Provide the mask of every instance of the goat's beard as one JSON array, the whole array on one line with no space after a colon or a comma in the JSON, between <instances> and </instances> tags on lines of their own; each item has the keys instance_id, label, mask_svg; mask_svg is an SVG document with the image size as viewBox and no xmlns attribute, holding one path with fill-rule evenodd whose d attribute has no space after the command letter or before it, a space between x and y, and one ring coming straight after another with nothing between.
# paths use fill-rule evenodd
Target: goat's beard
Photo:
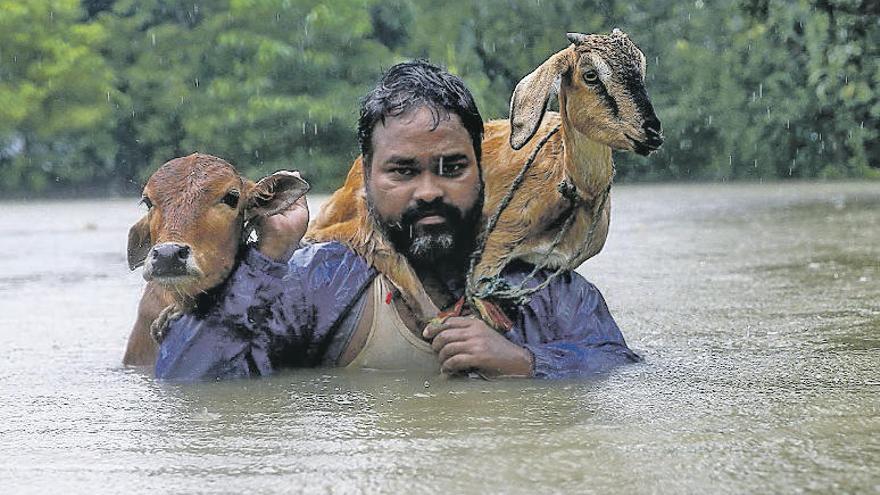
<instances>
[{"instance_id":1,"label":"goat's beard","mask_svg":"<svg viewBox=\"0 0 880 495\"><path fill-rule=\"evenodd\" d=\"M397 251L403 254L415 265L424 265L442 262L460 263L468 259L476 246L476 232L482 211L482 193L479 199L468 211L463 211L438 199L431 202L418 201L416 205L403 212L399 219L392 219L381 216L374 207L373 198L367 191L367 202L369 213L379 230L391 243ZM418 225L418 221L432 215L442 216L446 221L438 224Z\"/></svg>"}]
</instances>

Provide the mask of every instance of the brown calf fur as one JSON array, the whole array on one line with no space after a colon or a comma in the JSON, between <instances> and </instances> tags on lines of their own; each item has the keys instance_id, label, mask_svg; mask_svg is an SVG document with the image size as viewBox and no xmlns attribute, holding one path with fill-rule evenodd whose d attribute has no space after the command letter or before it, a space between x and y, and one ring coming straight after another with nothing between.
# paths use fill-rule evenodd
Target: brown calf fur
<instances>
[{"instance_id":1,"label":"brown calf fur","mask_svg":"<svg viewBox=\"0 0 880 495\"><path fill-rule=\"evenodd\" d=\"M240 176L232 165L222 159L209 155L196 153L164 163L151 177L144 188L143 197L149 212L129 230L127 254L130 270L144 265L144 278L148 282L140 302L136 321L130 335L123 360L125 365L153 365L157 354L157 344L150 331L157 319L165 319L191 307L196 296L220 284L231 273L239 250L251 229L249 222L281 212L307 192L309 186L296 172L280 171L254 182Z\"/></svg>"},{"instance_id":2,"label":"brown calf fur","mask_svg":"<svg viewBox=\"0 0 880 495\"><path fill-rule=\"evenodd\" d=\"M522 185L501 217L495 230L486 240L483 255L475 270L474 279L497 276L512 259L540 262L559 229L553 229L570 210L575 216L572 227L549 257L548 268L565 267L573 269L602 250L607 236L610 214L610 198L602 204L601 198L613 179L612 149L634 151L645 156L662 145L660 126L644 87L645 57L623 32L616 30L610 35L569 34L570 46L554 55L519 82L511 99L510 119L486 122L482 150L482 173L486 185L483 219L493 215L521 168L538 143L534 136L543 137L558 125L562 129L550 138L538 154ZM344 184L325 204L305 236L312 241L338 241L348 245L389 278L426 321L436 315L428 314L425 294L406 259L394 251L374 226L367 212L363 180L363 160L360 156L353 164ZM595 215L601 215L596 223L596 230L586 251L575 259L576 251L585 241ZM544 113L557 80L560 112Z\"/></svg>"}]
</instances>

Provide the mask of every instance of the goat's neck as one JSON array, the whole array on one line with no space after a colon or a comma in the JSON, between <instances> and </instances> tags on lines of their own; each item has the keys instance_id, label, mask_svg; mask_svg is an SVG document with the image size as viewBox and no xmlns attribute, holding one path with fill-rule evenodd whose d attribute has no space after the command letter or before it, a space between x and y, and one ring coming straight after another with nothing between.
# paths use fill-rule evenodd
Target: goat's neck
<instances>
[{"instance_id":1,"label":"goat's neck","mask_svg":"<svg viewBox=\"0 0 880 495\"><path fill-rule=\"evenodd\" d=\"M568 118L564 103L561 106L561 116L562 122L561 131L564 148L563 156L566 173L579 189L595 197L604 191L613 178L613 169L612 152L611 147L591 139L574 128L574 127Z\"/></svg>"}]
</instances>

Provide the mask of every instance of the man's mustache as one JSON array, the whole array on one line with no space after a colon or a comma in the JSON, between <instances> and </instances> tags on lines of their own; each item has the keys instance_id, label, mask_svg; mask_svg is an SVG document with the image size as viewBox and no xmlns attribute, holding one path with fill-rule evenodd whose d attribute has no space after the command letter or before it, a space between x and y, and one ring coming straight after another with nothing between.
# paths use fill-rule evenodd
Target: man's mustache
<instances>
[{"instance_id":1,"label":"man's mustache","mask_svg":"<svg viewBox=\"0 0 880 495\"><path fill-rule=\"evenodd\" d=\"M438 198L430 202L418 200L415 206L409 208L401 215L401 219L398 223L399 226L404 228L413 225L421 219L432 216L439 216L444 218L451 224L462 219L462 214L457 208L449 204Z\"/></svg>"}]
</instances>

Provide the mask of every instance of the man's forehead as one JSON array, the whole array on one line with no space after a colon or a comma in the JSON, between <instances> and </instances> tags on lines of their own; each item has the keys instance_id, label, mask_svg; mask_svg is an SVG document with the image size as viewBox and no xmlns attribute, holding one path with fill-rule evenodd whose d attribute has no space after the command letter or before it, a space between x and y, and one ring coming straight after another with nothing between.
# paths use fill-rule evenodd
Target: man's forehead
<instances>
[{"instance_id":1,"label":"man's forehead","mask_svg":"<svg viewBox=\"0 0 880 495\"><path fill-rule=\"evenodd\" d=\"M459 116L453 112L443 108L438 108L426 105L421 105L408 109L399 115L389 115L382 118L376 125L377 131L380 127L389 128L402 127L409 128L420 131L424 130L429 131L433 131L440 127L460 127L464 130L464 126Z\"/></svg>"}]
</instances>

